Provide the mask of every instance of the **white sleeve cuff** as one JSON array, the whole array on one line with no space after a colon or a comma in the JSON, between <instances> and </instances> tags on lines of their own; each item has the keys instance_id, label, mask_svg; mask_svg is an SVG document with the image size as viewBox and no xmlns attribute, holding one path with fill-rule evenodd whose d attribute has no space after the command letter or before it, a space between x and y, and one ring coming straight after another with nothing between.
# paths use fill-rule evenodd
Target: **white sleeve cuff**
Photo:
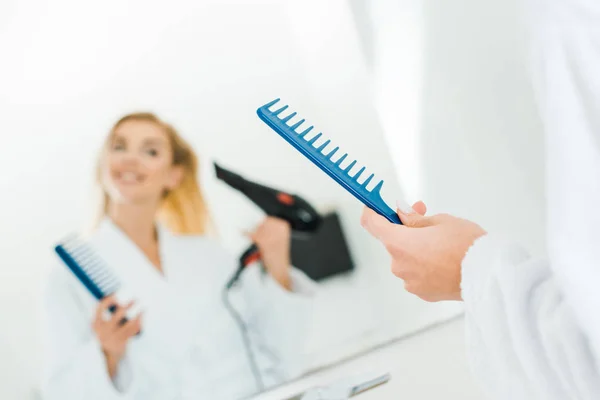
<instances>
[{"instance_id":1,"label":"white sleeve cuff","mask_svg":"<svg viewBox=\"0 0 600 400\"><path fill-rule=\"evenodd\" d=\"M256 263L247 267L242 277L244 288L247 293L251 295L255 295L265 291L269 292L279 296L294 297L311 297L317 292L317 284L302 271L292 266L290 271L291 291L284 289L269 273L264 271L260 268L260 264Z\"/></svg>"},{"instance_id":2,"label":"white sleeve cuff","mask_svg":"<svg viewBox=\"0 0 600 400\"><path fill-rule=\"evenodd\" d=\"M105 393L99 398L108 399L115 399L124 400L129 399L132 392L133 382L133 375L131 366L125 357L121 362L118 367L116 376L114 380L109 376L105 356L98 340L95 337L88 346L86 352L89 358L89 362L92 367L100 369L97 374L99 381L96 387L97 393Z\"/></svg>"},{"instance_id":3,"label":"white sleeve cuff","mask_svg":"<svg viewBox=\"0 0 600 400\"><path fill-rule=\"evenodd\" d=\"M523 261L528 258L527 252L523 249L505 238L491 234L486 234L475 241L468 251L462 263L462 270L461 287L462 297L466 304L476 304L486 292L489 287L490 280L494 277L496 268L503 265L510 264L515 264Z\"/></svg>"},{"instance_id":4,"label":"white sleeve cuff","mask_svg":"<svg viewBox=\"0 0 600 400\"><path fill-rule=\"evenodd\" d=\"M317 289L317 284L311 279L302 271L292 266L290 271L291 289L292 287L291 293L293 293L307 296L311 296L315 294ZM277 286L283 290L279 284L269 275L269 279L267 280L267 284L273 284Z\"/></svg>"},{"instance_id":5,"label":"white sleeve cuff","mask_svg":"<svg viewBox=\"0 0 600 400\"><path fill-rule=\"evenodd\" d=\"M121 393L125 393L130 392L133 385L134 380L134 376L131 364L127 356L125 356L120 362L117 368L117 373L113 381L116 389Z\"/></svg>"}]
</instances>

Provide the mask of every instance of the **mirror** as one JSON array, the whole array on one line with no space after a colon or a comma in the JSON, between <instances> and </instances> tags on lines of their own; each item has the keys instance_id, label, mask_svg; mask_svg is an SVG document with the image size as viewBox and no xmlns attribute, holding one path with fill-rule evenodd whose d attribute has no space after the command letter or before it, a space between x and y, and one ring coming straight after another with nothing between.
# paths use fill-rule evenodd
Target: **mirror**
<instances>
[{"instance_id":1,"label":"mirror","mask_svg":"<svg viewBox=\"0 0 600 400\"><path fill-rule=\"evenodd\" d=\"M526 182L540 171L524 176L515 168L496 173L501 185L488 184L480 174L465 171L467 163L447 154L460 154L461 143L478 143L474 135L453 141L439 130L445 124L459 136L464 126L452 123L452 111L441 112L452 102L446 89L435 86L447 78L436 74L436 65L449 61L437 45L445 47L442 12L412 5L403 10L385 1L283 2L279 1L212 1L175 3L110 1L92 4L64 0L47 7L41 2L7 2L0 14L0 40L6 62L0 68L3 136L2 181L3 254L1 315L6 316L2 334L2 367L12 379L0 397L39 398L47 349L41 328L47 304L41 288L47 287L51 266L62 266L52 249L64 236L91 222L95 210L94 181L97 155L112 125L127 112L150 111L174 126L200 158L200 182L220 243L235 262L251 242L242 232L255 229L266 214L244 194L216 176L214 162L246 179L303 198L322 216L338 217L342 246L348 246L349 270L312 279L315 290L310 296L310 311L295 329L299 341L288 346L296 363L290 371L270 376L264 387L275 386L461 314L460 304L427 304L405 292L401 281L390 275L388 253L360 227L361 204L303 157L257 117L255 109L278 97L308 122L384 181L383 197L391 207L397 199L431 198L430 210L453 212L480 220L502 231L511 231L510 222L496 218L493 209L514 198L510 193L526 194L527 207L515 212L532 218L531 231L518 233L526 240L542 229L541 188L528 188ZM195 373L210 370L224 372L205 384L218 392L226 385L233 397L250 396L255 388L239 327L230 320L212 328L232 329L199 338L210 341L221 335L235 342L236 371L250 381L239 389L228 377L219 341L213 358L206 356L211 345L201 342ZM505 148L479 143L480 161L488 170L509 164L503 156L515 153L503 132L522 133L524 128L509 129L489 126L483 116L477 129L489 129ZM206 303L221 301L221 287L199 282ZM264 335L282 336L297 317L292 313ZM466 203L459 190L486 199L486 205ZM315 233L292 233L297 246ZM421 21L427 21L428 47L419 48L424 42ZM403 21L401 32L390 28L395 15ZM229 276L238 266L234 262L222 266ZM471 59L465 54L453 67L460 68ZM466 100L465 108L477 102L475 91ZM530 117L524 124L536 132L536 120ZM405 52L398 59L394 49L400 47ZM426 117L424 109L440 112ZM509 110L505 120L516 120ZM193 387L201 394L211 389ZM459 181L465 174L473 180Z\"/></svg>"}]
</instances>

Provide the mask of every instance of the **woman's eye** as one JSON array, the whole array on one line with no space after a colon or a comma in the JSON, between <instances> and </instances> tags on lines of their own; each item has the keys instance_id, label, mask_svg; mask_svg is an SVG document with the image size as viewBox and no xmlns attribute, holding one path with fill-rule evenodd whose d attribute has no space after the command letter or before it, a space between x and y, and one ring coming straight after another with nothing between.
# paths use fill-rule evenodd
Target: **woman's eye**
<instances>
[{"instance_id":1,"label":"woman's eye","mask_svg":"<svg viewBox=\"0 0 600 400\"><path fill-rule=\"evenodd\" d=\"M112 149L118 151L126 149L124 145L119 143L115 143L114 145L113 143Z\"/></svg>"},{"instance_id":2,"label":"woman's eye","mask_svg":"<svg viewBox=\"0 0 600 400\"><path fill-rule=\"evenodd\" d=\"M155 149L148 149L147 148L146 153L153 157L157 156L158 155L158 151Z\"/></svg>"}]
</instances>

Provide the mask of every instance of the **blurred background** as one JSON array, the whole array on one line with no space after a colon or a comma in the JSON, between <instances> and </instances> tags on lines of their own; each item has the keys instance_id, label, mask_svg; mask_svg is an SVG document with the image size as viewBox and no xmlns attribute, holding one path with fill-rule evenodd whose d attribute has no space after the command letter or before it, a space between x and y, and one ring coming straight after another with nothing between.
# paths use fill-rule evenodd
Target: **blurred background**
<instances>
[{"instance_id":1,"label":"blurred background","mask_svg":"<svg viewBox=\"0 0 600 400\"><path fill-rule=\"evenodd\" d=\"M202 160L201 179L222 240L233 253L239 253L248 244L241 232L259 222L264 214L246 198L214 178L213 160L249 179L303 196L321 212L337 211L354 264L352 271L322 280L304 354L308 372L461 314L459 303L427 304L404 292L402 282L391 275L386 251L359 226L362 205L296 152L257 118L255 109L277 97L385 181L383 197L392 208L397 199L426 201L430 213L448 212L477 221L487 229L509 234L540 254L544 220L542 137L528 73L521 10L516 0L494 2L409 0L146 1L3 0L0 4L0 127L1 137L0 182L3 198L0 210L1 241L0 284L0 399L35 399L43 360L39 327L41 291L48 267L56 261L51 247L66 234L90 221L93 204L92 188L97 151L111 126L124 113L149 109L173 124L194 147ZM515 229L514 221L529 221Z\"/></svg>"}]
</instances>

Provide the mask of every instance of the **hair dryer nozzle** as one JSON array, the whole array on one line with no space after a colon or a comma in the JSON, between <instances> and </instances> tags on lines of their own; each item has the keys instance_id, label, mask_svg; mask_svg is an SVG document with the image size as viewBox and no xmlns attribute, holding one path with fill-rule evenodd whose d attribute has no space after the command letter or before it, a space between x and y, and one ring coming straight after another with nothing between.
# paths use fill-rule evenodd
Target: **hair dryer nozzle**
<instances>
[{"instance_id":1,"label":"hair dryer nozzle","mask_svg":"<svg viewBox=\"0 0 600 400\"><path fill-rule=\"evenodd\" d=\"M241 190L242 185L245 181L245 179L239 175L221 167L215 162L212 164L214 165L217 178L225 182L236 189Z\"/></svg>"},{"instance_id":2,"label":"hair dryer nozzle","mask_svg":"<svg viewBox=\"0 0 600 400\"><path fill-rule=\"evenodd\" d=\"M214 163L217 178L221 180L233 188L239 191L260 208L268 215L286 220L294 230L307 232L316 230L321 222L321 218L317 211L305 200L298 196L294 195L250 181L237 174L226 169Z\"/></svg>"}]
</instances>

